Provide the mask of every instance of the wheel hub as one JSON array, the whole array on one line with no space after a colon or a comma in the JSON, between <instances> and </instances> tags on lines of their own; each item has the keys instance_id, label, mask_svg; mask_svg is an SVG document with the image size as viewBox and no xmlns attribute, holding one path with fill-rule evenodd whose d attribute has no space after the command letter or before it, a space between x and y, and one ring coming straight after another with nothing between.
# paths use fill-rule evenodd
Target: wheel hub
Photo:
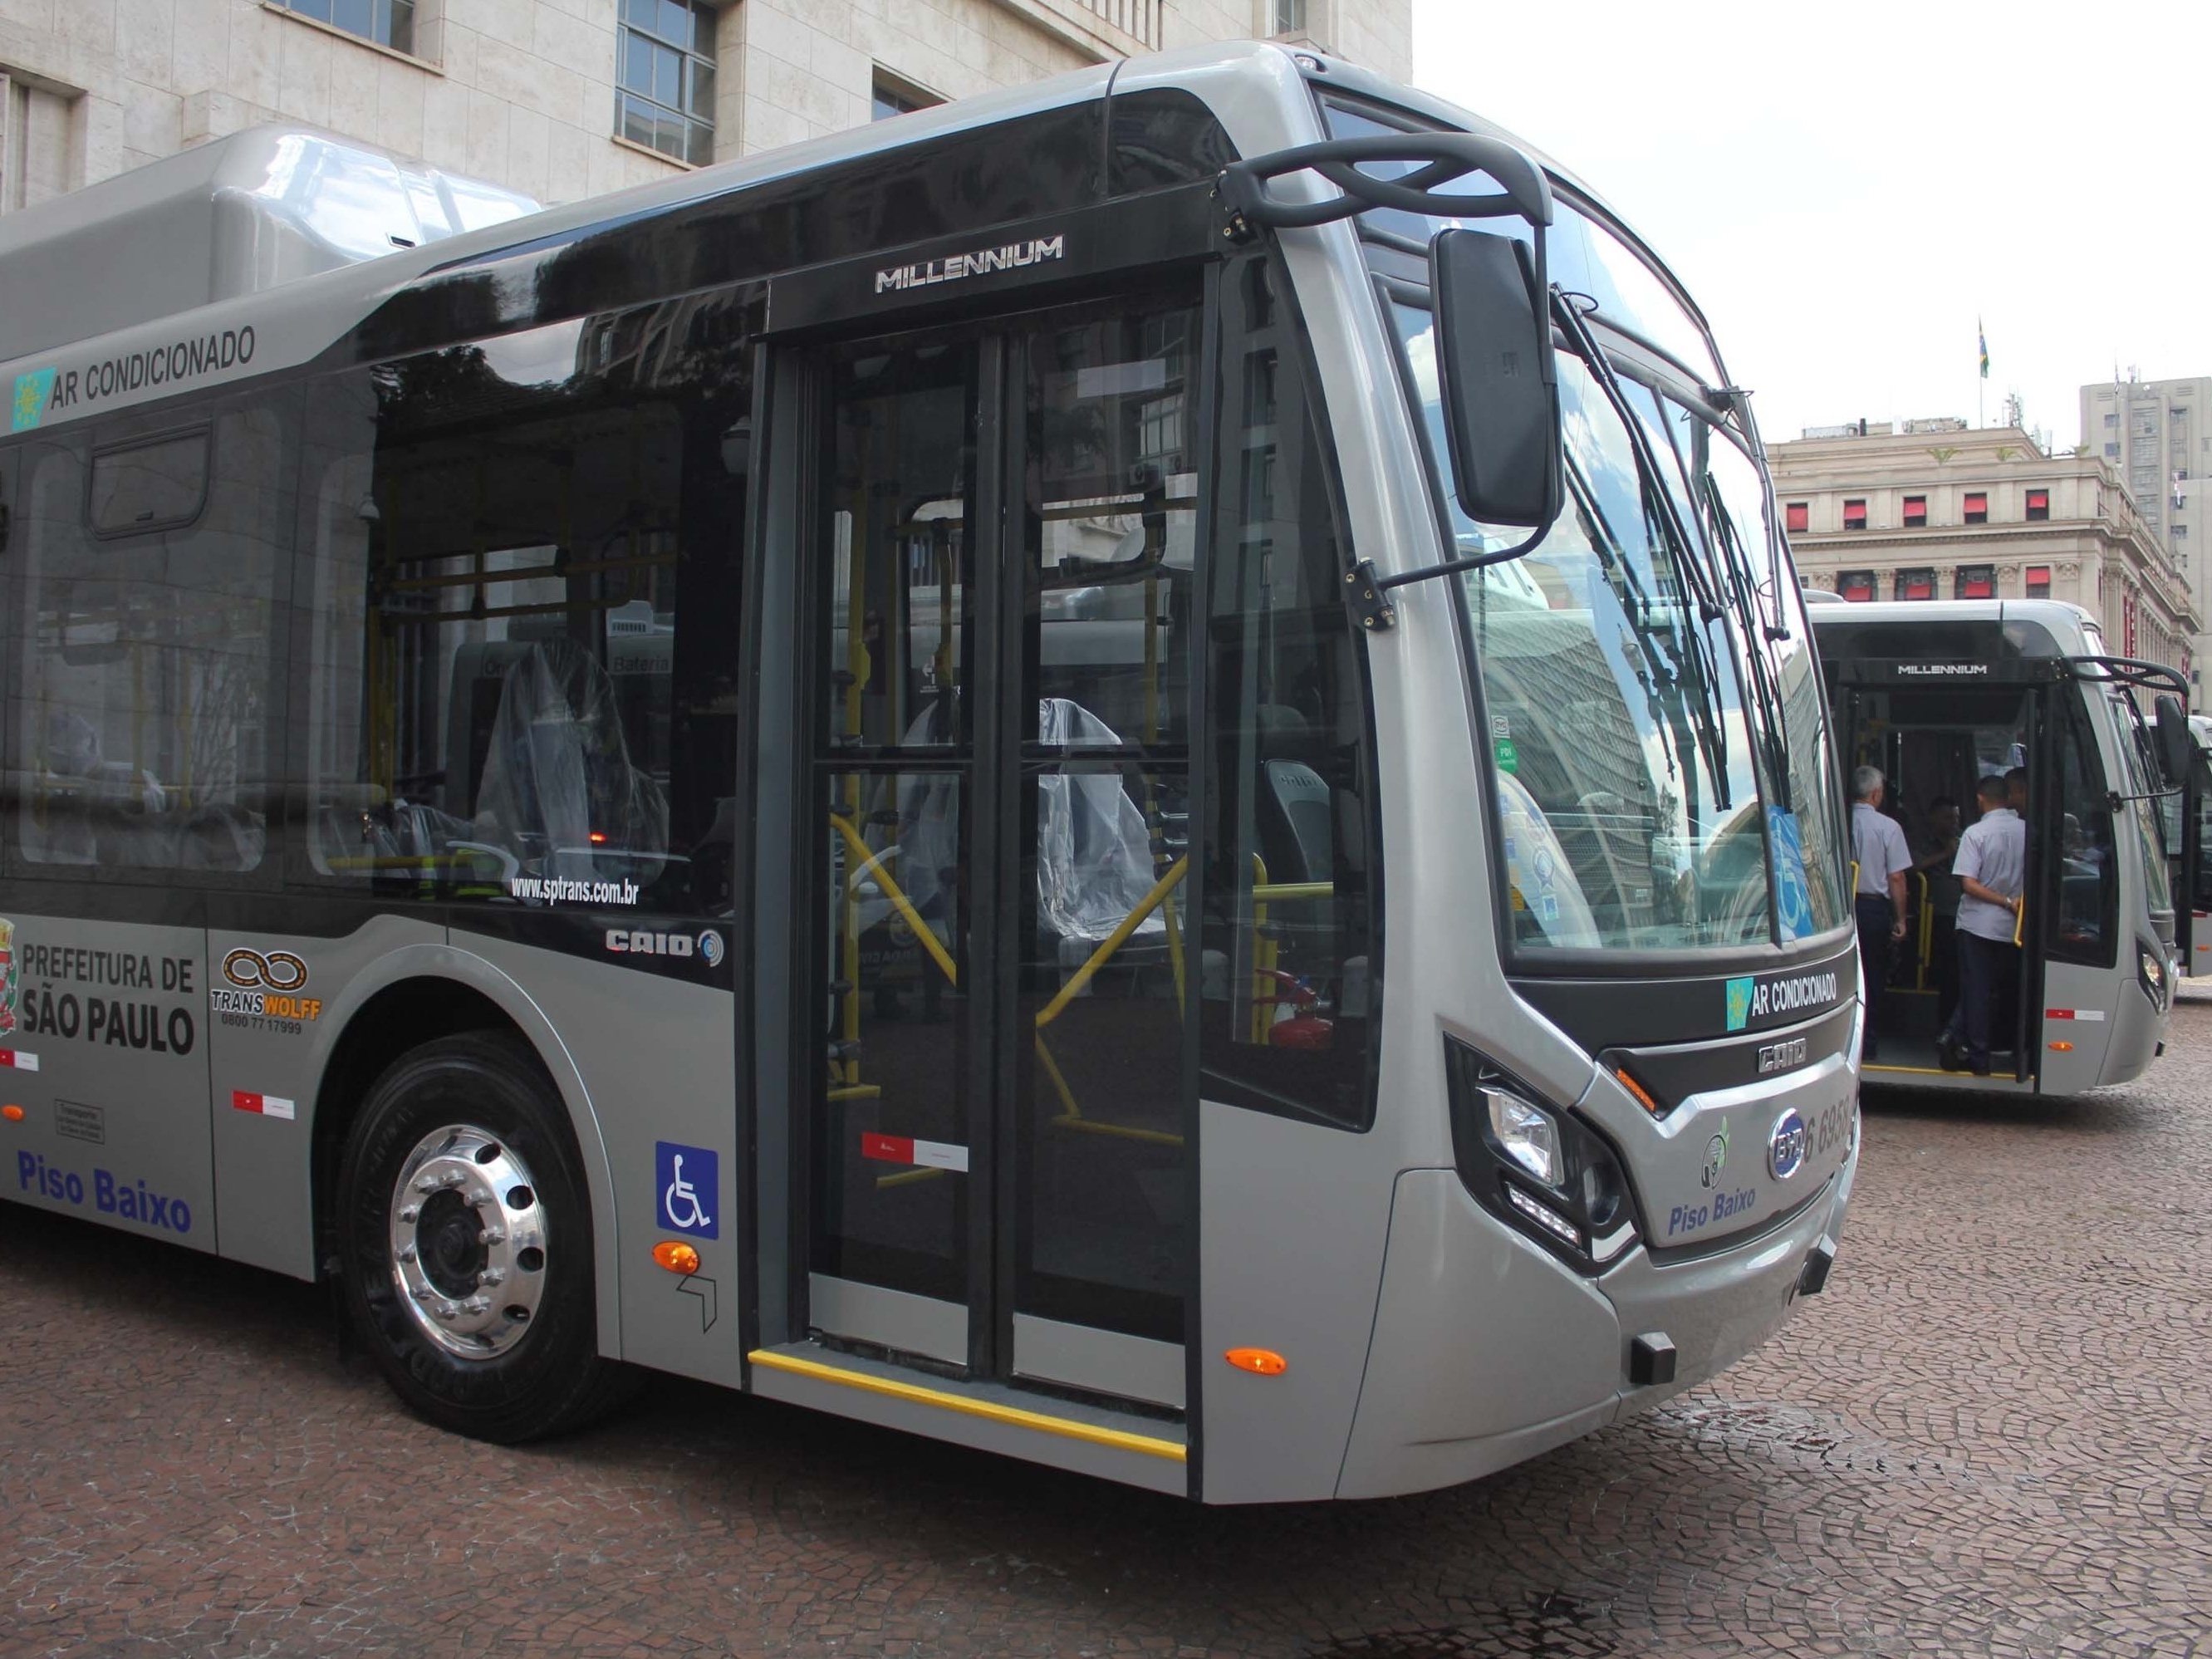
<instances>
[{"instance_id":1,"label":"wheel hub","mask_svg":"<svg viewBox=\"0 0 2212 1659\"><path fill-rule=\"evenodd\" d=\"M443 1349L464 1358L486 1358L502 1353L520 1340L538 1309L547 1267L545 1218L531 1171L510 1146L482 1129L454 1124L425 1135L401 1164L388 1207L392 1273L404 1305L419 1328Z\"/></svg>"}]
</instances>

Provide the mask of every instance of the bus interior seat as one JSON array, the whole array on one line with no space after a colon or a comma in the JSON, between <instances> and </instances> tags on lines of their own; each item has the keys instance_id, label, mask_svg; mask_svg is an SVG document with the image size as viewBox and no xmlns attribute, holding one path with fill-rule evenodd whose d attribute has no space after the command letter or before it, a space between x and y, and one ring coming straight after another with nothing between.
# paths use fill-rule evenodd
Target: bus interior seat
<instances>
[{"instance_id":1,"label":"bus interior seat","mask_svg":"<svg viewBox=\"0 0 2212 1659\"><path fill-rule=\"evenodd\" d=\"M505 673L476 805L476 837L507 848L526 861L536 856L548 872L582 878L599 878L607 862L660 858L666 851L668 816L665 793L650 775L633 763L612 678L589 649L563 636L533 641Z\"/></svg>"}]
</instances>

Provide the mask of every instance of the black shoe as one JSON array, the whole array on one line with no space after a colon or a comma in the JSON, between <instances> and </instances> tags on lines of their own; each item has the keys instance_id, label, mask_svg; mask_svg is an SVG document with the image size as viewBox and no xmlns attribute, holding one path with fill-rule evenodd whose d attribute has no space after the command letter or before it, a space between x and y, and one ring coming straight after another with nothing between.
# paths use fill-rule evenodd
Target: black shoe
<instances>
[{"instance_id":1,"label":"black shoe","mask_svg":"<svg viewBox=\"0 0 2212 1659\"><path fill-rule=\"evenodd\" d=\"M1941 1068L1947 1073L1956 1073L1966 1069L1966 1057L1962 1048L1947 1035L1938 1040L1937 1054Z\"/></svg>"},{"instance_id":2,"label":"black shoe","mask_svg":"<svg viewBox=\"0 0 2212 1659\"><path fill-rule=\"evenodd\" d=\"M1972 1074L1979 1077L1988 1077L1991 1075L1991 1065L1987 1060L1972 1062L1970 1068Z\"/></svg>"}]
</instances>

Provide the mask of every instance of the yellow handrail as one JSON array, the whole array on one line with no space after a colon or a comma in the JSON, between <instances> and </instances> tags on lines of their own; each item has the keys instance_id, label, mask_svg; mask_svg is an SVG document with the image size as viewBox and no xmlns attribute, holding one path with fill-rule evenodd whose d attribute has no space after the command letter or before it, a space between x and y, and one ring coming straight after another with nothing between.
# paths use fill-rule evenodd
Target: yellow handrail
<instances>
[{"instance_id":1,"label":"yellow handrail","mask_svg":"<svg viewBox=\"0 0 2212 1659\"><path fill-rule=\"evenodd\" d=\"M1187 855L1177 860L1142 901L1098 946L1037 1017L1035 1023L1040 1030L1055 1019L1064 1010L1067 1003L1080 993L1099 969L1185 877L1188 862Z\"/></svg>"},{"instance_id":2,"label":"yellow handrail","mask_svg":"<svg viewBox=\"0 0 2212 1659\"><path fill-rule=\"evenodd\" d=\"M833 812L830 818L854 854L864 861L847 876L848 890L871 876L878 881L887 898L909 924L921 942L951 984L957 988L957 968L933 929L923 919L882 863L887 854L872 854L848 821Z\"/></svg>"}]
</instances>

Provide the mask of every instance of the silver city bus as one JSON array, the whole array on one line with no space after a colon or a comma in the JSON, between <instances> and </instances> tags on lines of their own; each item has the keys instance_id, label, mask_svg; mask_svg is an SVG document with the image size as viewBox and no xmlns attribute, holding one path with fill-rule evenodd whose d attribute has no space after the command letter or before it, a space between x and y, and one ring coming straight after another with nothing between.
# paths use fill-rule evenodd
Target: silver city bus
<instances>
[{"instance_id":1,"label":"silver city bus","mask_svg":"<svg viewBox=\"0 0 2212 1659\"><path fill-rule=\"evenodd\" d=\"M1582 186L1469 115L1322 58L1248 45L1109 66L520 219L495 194L326 139L262 131L10 218L0 233L4 615L8 1196L341 1288L362 1340L413 1408L459 1431L510 1441L580 1424L646 1367L1217 1503L1386 1495L1468 1480L1646 1407L1743 1355L1826 1279L1856 1167L1857 977L1835 776L1813 652L1751 422L1698 312L1658 260Z\"/></svg>"},{"instance_id":2,"label":"silver city bus","mask_svg":"<svg viewBox=\"0 0 2212 1659\"><path fill-rule=\"evenodd\" d=\"M2178 963L2191 959L2189 909L2173 897L2191 860L2205 770L2185 713L2186 682L2173 668L2110 655L2095 620L2071 603L2036 599L1890 602L1818 605L1813 613L1846 775L1859 764L1877 766L1887 779L1886 809L1904 826L1917 866L1907 879L1907 934L1870 1021L1881 1049L1863 1068L1868 1079L1906 1085L2064 1095L2136 1078L2163 1048ZM1949 850L1959 823L1972 823L1979 780L2000 775L2022 784L2027 869L2015 937L2021 949L2018 987L2007 987L1993 1020L1991 1077L1943 1070L1936 1042L1958 992L1954 932L1958 896Z\"/></svg>"}]
</instances>

